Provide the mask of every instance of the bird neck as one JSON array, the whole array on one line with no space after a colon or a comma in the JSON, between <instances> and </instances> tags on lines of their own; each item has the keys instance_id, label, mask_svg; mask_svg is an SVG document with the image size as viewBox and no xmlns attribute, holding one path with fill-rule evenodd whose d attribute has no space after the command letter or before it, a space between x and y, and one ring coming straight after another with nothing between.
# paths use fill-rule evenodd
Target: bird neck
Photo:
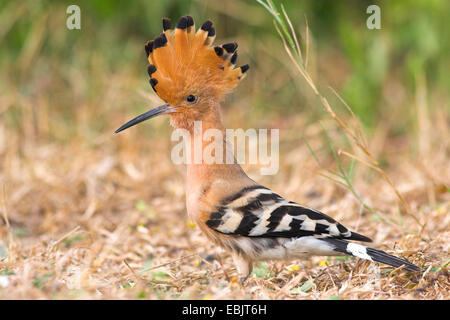
<instances>
[{"instance_id":1,"label":"bird neck","mask_svg":"<svg viewBox=\"0 0 450 320\"><path fill-rule=\"evenodd\" d=\"M225 130L222 124L219 104L217 104L208 109L208 113L202 113L202 116L187 129L189 133L185 139L186 147L189 143L192 151L190 155L185 154L190 157L187 162L186 189L186 206L190 218L201 226L206 226L201 222L203 218L203 213L208 212L225 198L234 194L243 188L256 183L245 174L245 173L234 157L232 148L228 147L226 139ZM216 157L216 153L221 156L222 161L210 161L212 156ZM196 155L201 157L200 163L196 163Z\"/></svg>"},{"instance_id":2,"label":"bird neck","mask_svg":"<svg viewBox=\"0 0 450 320\"><path fill-rule=\"evenodd\" d=\"M220 104L214 104L207 109L198 120L193 123L187 130L189 131L189 141L185 142L190 145L190 152L187 156L190 161L187 161L187 181L188 185L195 184L206 184L212 180L231 179L238 179L246 176L240 165L236 161L232 149L227 142L224 128L221 119Z\"/></svg>"}]
</instances>

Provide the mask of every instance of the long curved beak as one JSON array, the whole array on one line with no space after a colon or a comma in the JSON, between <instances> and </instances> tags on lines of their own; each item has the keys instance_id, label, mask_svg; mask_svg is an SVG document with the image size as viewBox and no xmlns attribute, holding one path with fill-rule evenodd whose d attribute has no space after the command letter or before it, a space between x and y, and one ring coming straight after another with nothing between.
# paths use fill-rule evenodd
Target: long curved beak
<instances>
[{"instance_id":1,"label":"long curved beak","mask_svg":"<svg viewBox=\"0 0 450 320\"><path fill-rule=\"evenodd\" d=\"M129 121L116 130L115 133L118 133L126 129L146 120L150 119L162 114L172 113L175 109L168 104L164 104L164 105L158 107L144 113Z\"/></svg>"}]
</instances>

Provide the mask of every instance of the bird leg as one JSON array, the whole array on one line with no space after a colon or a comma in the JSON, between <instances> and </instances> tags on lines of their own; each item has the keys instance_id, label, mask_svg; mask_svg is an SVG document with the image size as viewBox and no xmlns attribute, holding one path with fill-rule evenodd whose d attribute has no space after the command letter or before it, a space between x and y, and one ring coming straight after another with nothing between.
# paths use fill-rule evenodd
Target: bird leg
<instances>
[{"instance_id":1,"label":"bird leg","mask_svg":"<svg viewBox=\"0 0 450 320\"><path fill-rule=\"evenodd\" d=\"M246 280L249 276L251 272L253 267L252 262L246 259L240 255L235 253L232 254L233 261L236 267L239 277L238 281L242 286Z\"/></svg>"}]
</instances>

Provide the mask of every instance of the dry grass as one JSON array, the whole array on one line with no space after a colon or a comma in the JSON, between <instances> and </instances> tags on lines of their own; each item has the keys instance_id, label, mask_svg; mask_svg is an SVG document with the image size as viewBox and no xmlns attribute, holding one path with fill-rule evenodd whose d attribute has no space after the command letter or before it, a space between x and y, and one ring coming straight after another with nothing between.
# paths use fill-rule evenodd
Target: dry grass
<instances>
[{"instance_id":1,"label":"dry grass","mask_svg":"<svg viewBox=\"0 0 450 320\"><path fill-rule=\"evenodd\" d=\"M94 48L85 65L75 66L59 65L44 73L47 61L38 61L38 51L22 54L22 65L35 66L34 72L19 72L13 67L6 68L0 101L0 299L9 299L350 299L449 299L450 193L448 189L450 178L450 129L446 95L434 90L427 91L425 80L420 79L416 92L409 92L400 80L395 78L383 89L383 101L393 110L391 118L380 124L367 140L374 159L383 159L384 170L404 198L417 220L409 215L402 215L402 204L384 178L362 164L355 165L352 183L365 202L395 223L387 223L363 208L350 191L318 175L319 167L302 139L303 135L320 157L324 167L335 170L333 158L327 151L322 128L318 123L309 124L308 111L287 117L280 114L284 107L275 103L270 115L253 109L251 96L262 92L260 79L270 79L275 89L291 83L289 62L282 50L266 52L267 44L256 42L255 59L262 68L253 68L243 84L225 105L225 126L237 128L261 127L280 128L280 172L275 176L259 176L256 166L245 168L252 178L290 199L325 212L350 228L374 239L373 246L409 260L425 270L420 276L351 258L343 259L317 257L307 261L271 262L259 264L244 288L235 282L236 272L229 255L209 242L187 218L184 195L184 168L170 162L171 142L167 119L157 119L119 135L112 134L117 127L140 111L129 109L159 103L145 83L144 70L138 74L134 65L123 65L113 71L101 57L102 52ZM406 113L415 119L415 128L401 135L392 135L392 125ZM348 147L337 124L325 116L323 123L332 139ZM345 72L331 60L320 67L330 71L329 79L342 77ZM143 61L142 46L125 45L125 50ZM237 39L245 56L245 39ZM11 114L20 114L20 122L11 121ZM313 56L309 63L314 69L314 61L326 61ZM341 116L347 121L352 121L343 111ZM280 64L288 67L275 73ZM269 46L281 46L275 40Z\"/></svg>"},{"instance_id":2,"label":"dry grass","mask_svg":"<svg viewBox=\"0 0 450 320\"><path fill-rule=\"evenodd\" d=\"M401 225L385 224L369 213L360 213L359 205L350 193L313 173L317 168L306 147L297 141L282 141L282 166L278 176L257 179L287 197L324 211L353 229L374 239L377 247L406 258L425 269L423 276L417 277L401 271L390 272L391 268L358 261L315 258L309 261L277 262L261 264L244 289L234 282L235 271L229 256L206 240L197 227L188 222L185 210L183 172L169 161L170 148L166 141L160 141L148 140L139 140L137 130L126 135L105 137L99 147L87 149L78 141L65 145L28 141L21 153L17 152L18 135L2 126L0 132L3 140L2 159L2 177L4 192L2 203L3 222L0 226L1 269L0 297L12 299L33 298L128 298L256 299L324 299L338 297L342 299L449 299L448 268L437 269L449 261L450 215L449 193L438 183L434 185L432 178L449 182L448 158L434 157L424 170L409 161L403 152L395 152L390 160L392 174L420 221L425 225L421 228L412 218L404 217ZM370 184L358 178L355 184L366 199L389 216L397 218L399 207L395 196L383 179L374 177ZM320 130L311 125L309 139L320 145ZM385 149L397 150L396 141L384 141ZM283 126L295 127L303 124L298 118ZM257 178L256 171L249 168L252 176Z\"/></svg>"}]
</instances>

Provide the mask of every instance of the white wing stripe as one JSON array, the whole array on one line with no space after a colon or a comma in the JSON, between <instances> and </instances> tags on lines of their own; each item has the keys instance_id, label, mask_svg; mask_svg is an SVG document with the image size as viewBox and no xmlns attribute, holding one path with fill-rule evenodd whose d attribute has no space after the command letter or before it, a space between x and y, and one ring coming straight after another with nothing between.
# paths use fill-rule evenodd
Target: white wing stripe
<instances>
[{"instance_id":1,"label":"white wing stripe","mask_svg":"<svg viewBox=\"0 0 450 320\"><path fill-rule=\"evenodd\" d=\"M279 202L269 206L265 207L261 216L256 225L249 234L251 236L261 235L267 232L268 231L268 227L266 226L270 223L269 219L271 216L272 212L276 210L278 208L288 203L288 201L283 199L283 200Z\"/></svg>"},{"instance_id":2,"label":"white wing stripe","mask_svg":"<svg viewBox=\"0 0 450 320\"><path fill-rule=\"evenodd\" d=\"M274 192L268 189L260 188L262 189L256 189L251 191L239 198L227 204L227 207L231 207L235 208L244 206L248 204L253 199L257 197L258 195L263 194L274 194Z\"/></svg>"},{"instance_id":3,"label":"white wing stripe","mask_svg":"<svg viewBox=\"0 0 450 320\"><path fill-rule=\"evenodd\" d=\"M289 226L292 221L294 217L289 215L284 215L283 217L276 228L272 231L274 232L278 232L287 231L291 230L291 227Z\"/></svg>"}]
</instances>

